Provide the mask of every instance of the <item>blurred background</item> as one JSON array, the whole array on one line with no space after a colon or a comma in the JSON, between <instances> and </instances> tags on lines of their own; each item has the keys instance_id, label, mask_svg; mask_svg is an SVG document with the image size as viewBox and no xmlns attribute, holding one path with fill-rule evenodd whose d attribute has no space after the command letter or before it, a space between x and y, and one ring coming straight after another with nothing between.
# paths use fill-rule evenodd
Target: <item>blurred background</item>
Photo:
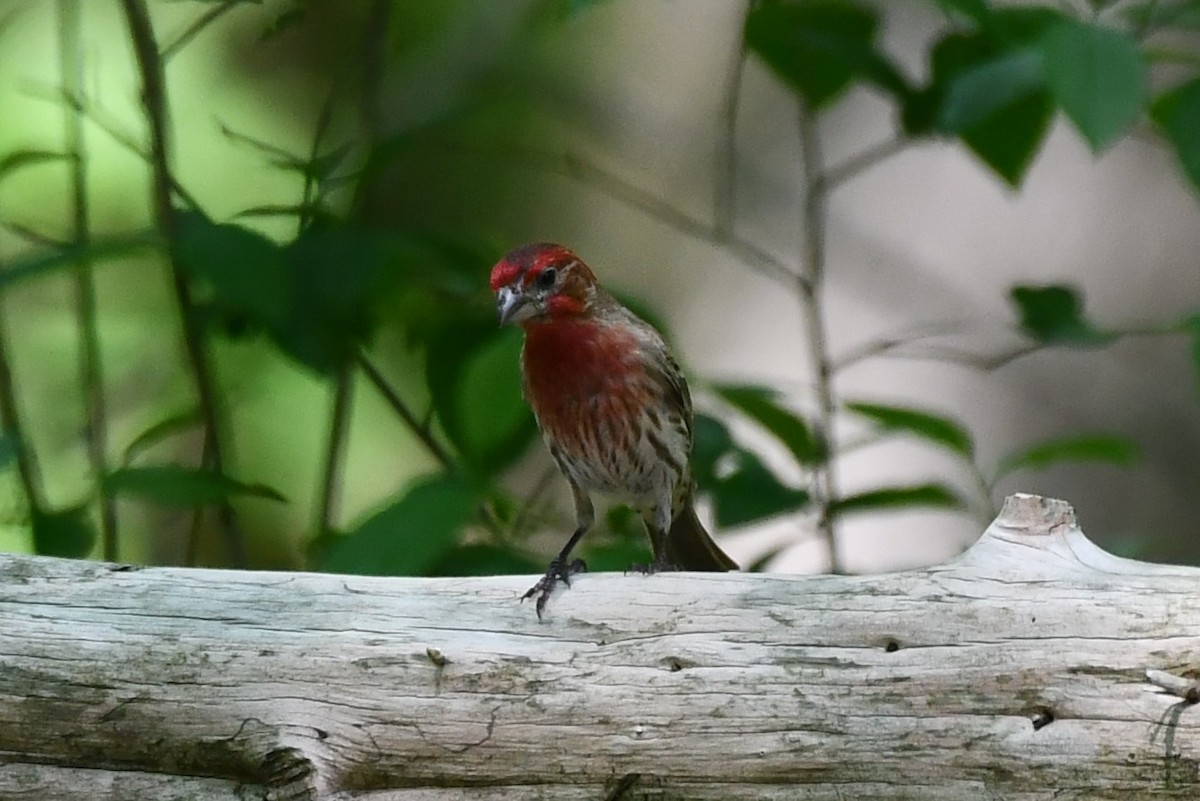
<instances>
[{"instance_id":1,"label":"blurred background","mask_svg":"<svg viewBox=\"0 0 1200 801\"><path fill-rule=\"evenodd\" d=\"M1173 94L1197 60L1155 56L1195 52L1196 3L769 2L366 0L356 3L0 0L0 232L5 480L0 549L161 563L423 574L539 572L572 527L569 498L519 398L517 331L497 331L486 277L493 263L519 243L550 240L570 245L612 290L665 329L689 375L697 402L702 513L741 565L793 573L830 570L829 536L836 537L837 571L878 572L944 561L974 542L1005 495L1020 490L1068 499L1089 536L1117 554L1200 564L1194 505L1200 472L1194 317L1200 304L1200 218L1183 148L1193 91ZM1072 56L1073 34L1136 77L1101 69L1137 109L1081 109L1054 58ZM987 135L1016 102L1052 95L1019 163L990 160ZM591 569L620 569L647 549L630 516L614 510L588 539ZM157 67L164 72L169 174L154 173L143 83ZM147 12L160 64L139 61L132 17ZM1013 93L1013 68L1035 46L1040 60ZM155 182L172 200L171 221L155 212ZM929 125L914 121L919 100L940 103ZM955 62L945 41L978 48ZM1181 11L1169 21L1147 18L1157 6Z\"/></svg>"}]
</instances>

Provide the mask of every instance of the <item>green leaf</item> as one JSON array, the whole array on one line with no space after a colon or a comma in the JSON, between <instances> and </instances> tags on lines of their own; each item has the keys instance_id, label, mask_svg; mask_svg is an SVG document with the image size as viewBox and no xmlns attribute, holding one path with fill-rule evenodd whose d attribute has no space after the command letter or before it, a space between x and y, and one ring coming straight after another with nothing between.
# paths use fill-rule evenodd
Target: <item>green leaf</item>
<instances>
[{"instance_id":1,"label":"green leaf","mask_svg":"<svg viewBox=\"0 0 1200 801\"><path fill-rule=\"evenodd\" d=\"M1078 21L1067 21L1052 27L1042 42L1046 81L1060 106L1088 141L1094 151L1100 151L1129 129L1141 114L1147 91L1147 67L1137 42L1127 33L1110 28Z\"/></svg>"},{"instance_id":2,"label":"green leaf","mask_svg":"<svg viewBox=\"0 0 1200 801\"><path fill-rule=\"evenodd\" d=\"M716 390L725 400L758 423L785 445L801 465L819 464L826 456L823 444L817 441L802 418L779 404L776 394L769 389L752 386L717 386Z\"/></svg>"},{"instance_id":3,"label":"green leaf","mask_svg":"<svg viewBox=\"0 0 1200 801\"><path fill-rule=\"evenodd\" d=\"M649 565L653 560L652 551L648 544L649 540L644 536L639 540L624 540L589 546L582 556L589 572L623 572L635 565Z\"/></svg>"},{"instance_id":4,"label":"green leaf","mask_svg":"<svg viewBox=\"0 0 1200 801\"><path fill-rule=\"evenodd\" d=\"M736 466L733 472L717 480L711 492L717 525L721 527L741 525L781 514L798 511L808 503L809 495L806 491L784 486L754 453L739 449L736 459Z\"/></svg>"},{"instance_id":5,"label":"green leaf","mask_svg":"<svg viewBox=\"0 0 1200 801\"><path fill-rule=\"evenodd\" d=\"M265 485L245 483L207 469L189 468L176 465L120 468L108 474L103 481L106 490L113 494L138 496L154 502L171 505L194 506L221 502L236 496L247 496L286 502L286 498L276 490Z\"/></svg>"},{"instance_id":6,"label":"green leaf","mask_svg":"<svg viewBox=\"0 0 1200 801\"><path fill-rule=\"evenodd\" d=\"M1044 86L1043 62L1041 53L1032 48L1021 48L963 70L947 83L945 98L938 115L938 129L944 133L958 134L983 123L990 117L1012 106L1019 101L1042 90Z\"/></svg>"},{"instance_id":7,"label":"green leaf","mask_svg":"<svg viewBox=\"0 0 1200 801\"><path fill-rule=\"evenodd\" d=\"M723 422L711 416L702 413L696 414L693 425L693 439L692 466L694 478L702 488L707 488L716 482L716 468L721 459L735 450L735 444L729 431Z\"/></svg>"},{"instance_id":8,"label":"green leaf","mask_svg":"<svg viewBox=\"0 0 1200 801\"><path fill-rule=\"evenodd\" d=\"M1200 78L1196 78L1159 96L1151 106L1151 116L1171 143L1186 175L1195 189L1200 189Z\"/></svg>"},{"instance_id":9,"label":"green leaf","mask_svg":"<svg viewBox=\"0 0 1200 801\"><path fill-rule=\"evenodd\" d=\"M156 232L143 232L127 235L93 240L86 246L36 252L8 261L0 272L0 288L56 270L75 267L82 261L94 263L106 260L124 258L148 249L161 246L162 241Z\"/></svg>"},{"instance_id":10,"label":"green leaf","mask_svg":"<svg viewBox=\"0 0 1200 801\"><path fill-rule=\"evenodd\" d=\"M963 133L960 137L977 156L1011 187L1019 187L1044 139L1053 116L1054 106L1047 92L1033 92Z\"/></svg>"},{"instance_id":11,"label":"green leaf","mask_svg":"<svg viewBox=\"0 0 1200 801\"><path fill-rule=\"evenodd\" d=\"M437 418L468 469L475 475L489 475L518 459L537 432L532 414L517 405L522 404L518 352L514 338L519 339L519 331L499 328L489 309L486 315L462 314L443 317L439 330L427 336L425 364L426 383ZM506 425L504 431L485 432L486 418L493 403L497 403ZM494 388L487 387L488 376L499 382ZM518 426L518 415L524 422Z\"/></svg>"},{"instance_id":12,"label":"green leaf","mask_svg":"<svg viewBox=\"0 0 1200 801\"><path fill-rule=\"evenodd\" d=\"M942 7L944 13L951 17L956 13L980 25L984 25L988 22L991 12L985 0L937 0L938 5Z\"/></svg>"},{"instance_id":13,"label":"green leaf","mask_svg":"<svg viewBox=\"0 0 1200 801\"><path fill-rule=\"evenodd\" d=\"M564 17L573 17L595 6L599 6L609 1L607 0L560 0Z\"/></svg>"},{"instance_id":14,"label":"green leaf","mask_svg":"<svg viewBox=\"0 0 1200 801\"><path fill-rule=\"evenodd\" d=\"M398 500L368 518L353 531L331 544L319 564L321 571L370 575L426 575L445 560L457 545L461 530L473 517L476 501L474 490L460 479L450 476L437 476L417 483Z\"/></svg>"},{"instance_id":15,"label":"green leaf","mask_svg":"<svg viewBox=\"0 0 1200 801\"><path fill-rule=\"evenodd\" d=\"M31 514L34 550L41 555L71 558L79 558L87 556L93 548L96 538L95 529L88 514L87 505L82 505L66 509L51 511L41 511L35 507Z\"/></svg>"},{"instance_id":16,"label":"green leaf","mask_svg":"<svg viewBox=\"0 0 1200 801\"><path fill-rule=\"evenodd\" d=\"M1200 315L1195 315L1188 320L1187 325L1190 330L1192 338L1191 351L1193 366L1196 372L1197 381L1200 381Z\"/></svg>"},{"instance_id":17,"label":"green leaf","mask_svg":"<svg viewBox=\"0 0 1200 801\"><path fill-rule=\"evenodd\" d=\"M647 537L644 524L640 515L629 506L622 504L617 504L610 507L605 516L605 528L616 540L628 540L645 544Z\"/></svg>"},{"instance_id":18,"label":"green leaf","mask_svg":"<svg viewBox=\"0 0 1200 801\"><path fill-rule=\"evenodd\" d=\"M67 154L51 151L32 149L26 149L11 152L0 158L0 182L14 173L23 168L49 162L66 161L70 158Z\"/></svg>"},{"instance_id":19,"label":"green leaf","mask_svg":"<svg viewBox=\"0 0 1200 801\"><path fill-rule=\"evenodd\" d=\"M16 438L7 432L0 434L0 470L4 470L11 466L15 461L18 453L19 444Z\"/></svg>"},{"instance_id":20,"label":"green leaf","mask_svg":"<svg viewBox=\"0 0 1200 801\"><path fill-rule=\"evenodd\" d=\"M931 83L927 88L909 96L904 106L903 125L912 136L936 132L959 136L968 147L1011 186L1018 186L1043 141L1055 107L1044 85L1040 51L1036 45L1046 29L1063 18L1055 11L1042 8L1001 8L988 13L987 24L979 30L945 35L931 49Z\"/></svg>"},{"instance_id":21,"label":"green leaf","mask_svg":"<svg viewBox=\"0 0 1200 801\"><path fill-rule=\"evenodd\" d=\"M847 514L910 507L925 507L955 509L965 508L965 503L952 489L938 482L908 486L888 487L847 496L836 500L829 507L829 515L841 517Z\"/></svg>"},{"instance_id":22,"label":"green leaf","mask_svg":"<svg viewBox=\"0 0 1200 801\"><path fill-rule=\"evenodd\" d=\"M996 480L1019 469L1041 470L1063 462L1087 462L1106 463L1128 468L1137 461L1139 454L1135 445L1124 438L1100 434L1074 436L1042 442L1008 455L1002 459L995 472Z\"/></svg>"},{"instance_id":23,"label":"green leaf","mask_svg":"<svg viewBox=\"0 0 1200 801\"><path fill-rule=\"evenodd\" d=\"M846 403L847 409L868 418L887 431L908 433L944 447L961 455L969 460L973 457L973 442L969 433L959 423L944 417L915 409L859 402Z\"/></svg>"},{"instance_id":24,"label":"green leaf","mask_svg":"<svg viewBox=\"0 0 1200 801\"><path fill-rule=\"evenodd\" d=\"M133 461L144 451L152 447L167 438L202 425L203 418L199 408L193 408L170 416L152 425L134 438L125 449L122 458L123 464L128 464Z\"/></svg>"},{"instance_id":25,"label":"green leaf","mask_svg":"<svg viewBox=\"0 0 1200 801\"><path fill-rule=\"evenodd\" d=\"M519 367L523 336L516 327L506 327L492 337L464 361L456 392L456 442L470 462L490 470L497 470L518 459L536 430L534 419L523 397Z\"/></svg>"},{"instance_id":26,"label":"green leaf","mask_svg":"<svg viewBox=\"0 0 1200 801\"><path fill-rule=\"evenodd\" d=\"M1029 337L1046 344L1066 344L1084 346L1095 346L1108 343L1114 338L1113 334L1101 331L1083 316L1083 304L1081 296L1071 287L1053 285L1041 287L1017 286L1012 289L1011 298L1017 307L1020 315L1020 327Z\"/></svg>"},{"instance_id":27,"label":"green leaf","mask_svg":"<svg viewBox=\"0 0 1200 801\"><path fill-rule=\"evenodd\" d=\"M504 547L483 543L476 543L453 547L437 562L428 569L427 576L488 576L539 573L545 571L545 564L509 547Z\"/></svg>"},{"instance_id":28,"label":"green leaf","mask_svg":"<svg viewBox=\"0 0 1200 801\"><path fill-rule=\"evenodd\" d=\"M1147 32L1156 30L1169 29L1192 31L1200 29L1200 5L1192 0L1185 0L1173 4L1162 0L1145 0L1143 2L1130 6L1122 10L1123 16L1134 29Z\"/></svg>"},{"instance_id":29,"label":"green leaf","mask_svg":"<svg viewBox=\"0 0 1200 801\"><path fill-rule=\"evenodd\" d=\"M217 224L198 213L184 212L177 215L177 234L175 256L178 264L210 293L212 303L224 313L246 317L258 325L270 329L281 327L288 317L287 303L289 278L280 247L264 236L235 225Z\"/></svg>"},{"instance_id":30,"label":"green leaf","mask_svg":"<svg viewBox=\"0 0 1200 801\"><path fill-rule=\"evenodd\" d=\"M803 3L792 0L767 0L753 5L747 19L745 37L748 48L758 54L781 79L800 94L812 109L818 110L832 102L856 79L868 81L898 95L908 93L907 83L897 69L875 49L874 42L878 21L874 10L843 0L809 0Z\"/></svg>"},{"instance_id":31,"label":"green leaf","mask_svg":"<svg viewBox=\"0 0 1200 801\"><path fill-rule=\"evenodd\" d=\"M404 274L398 263L390 243L366 232L348 228L316 229L309 227L282 251L288 282L285 298L286 317L282 323L270 329L271 336L282 349L299 362L321 373L332 374L344 366L375 331L384 304L394 283Z\"/></svg>"}]
</instances>

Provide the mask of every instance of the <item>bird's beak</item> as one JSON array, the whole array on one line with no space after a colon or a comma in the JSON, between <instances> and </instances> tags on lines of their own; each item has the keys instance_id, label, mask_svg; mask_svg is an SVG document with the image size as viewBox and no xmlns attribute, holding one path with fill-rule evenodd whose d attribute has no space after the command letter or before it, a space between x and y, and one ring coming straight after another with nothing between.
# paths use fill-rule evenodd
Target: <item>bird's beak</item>
<instances>
[{"instance_id":1,"label":"bird's beak","mask_svg":"<svg viewBox=\"0 0 1200 801\"><path fill-rule=\"evenodd\" d=\"M497 307L500 325L515 323L528 317L530 308L527 297L520 289L509 286L499 288L497 292Z\"/></svg>"}]
</instances>

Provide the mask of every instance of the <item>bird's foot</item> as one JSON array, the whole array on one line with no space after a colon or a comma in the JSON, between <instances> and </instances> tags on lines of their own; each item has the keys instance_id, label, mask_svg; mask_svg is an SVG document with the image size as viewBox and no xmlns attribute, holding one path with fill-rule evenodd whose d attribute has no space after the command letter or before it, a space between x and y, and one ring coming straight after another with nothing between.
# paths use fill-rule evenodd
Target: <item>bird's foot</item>
<instances>
[{"instance_id":1,"label":"bird's foot","mask_svg":"<svg viewBox=\"0 0 1200 801\"><path fill-rule=\"evenodd\" d=\"M570 588L570 577L587 570L585 562L581 559L576 559L565 565L562 559L555 558L550 564L548 569L543 577L521 597L521 602L537 595L536 610L539 621L542 617L544 608L558 581Z\"/></svg>"},{"instance_id":2,"label":"bird's foot","mask_svg":"<svg viewBox=\"0 0 1200 801\"><path fill-rule=\"evenodd\" d=\"M680 570L680 568L665 558L657 558L649 564L632 564L627 568L626 573L636 573L647 575L663 572L675 572Z\"/></svg>"}]
</instances>

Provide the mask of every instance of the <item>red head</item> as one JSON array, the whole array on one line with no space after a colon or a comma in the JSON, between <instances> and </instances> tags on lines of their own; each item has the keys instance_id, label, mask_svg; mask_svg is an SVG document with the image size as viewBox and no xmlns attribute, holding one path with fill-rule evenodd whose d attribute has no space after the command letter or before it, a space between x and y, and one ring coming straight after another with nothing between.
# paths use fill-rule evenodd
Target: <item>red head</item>
<instances>
[{"instance_id":1,"label":"red head","mask_svg":"<svg viewBox=\"0 0 1200 801\"><path fill-rule=\"evenodd\" d=\"M549 243L523 245L509 253L492 270L490 284L497 297L497 305L501 324L586 315L596 294L596 280L590 269L570 250L560 245Z\"/></svg>"}]
</instances>

